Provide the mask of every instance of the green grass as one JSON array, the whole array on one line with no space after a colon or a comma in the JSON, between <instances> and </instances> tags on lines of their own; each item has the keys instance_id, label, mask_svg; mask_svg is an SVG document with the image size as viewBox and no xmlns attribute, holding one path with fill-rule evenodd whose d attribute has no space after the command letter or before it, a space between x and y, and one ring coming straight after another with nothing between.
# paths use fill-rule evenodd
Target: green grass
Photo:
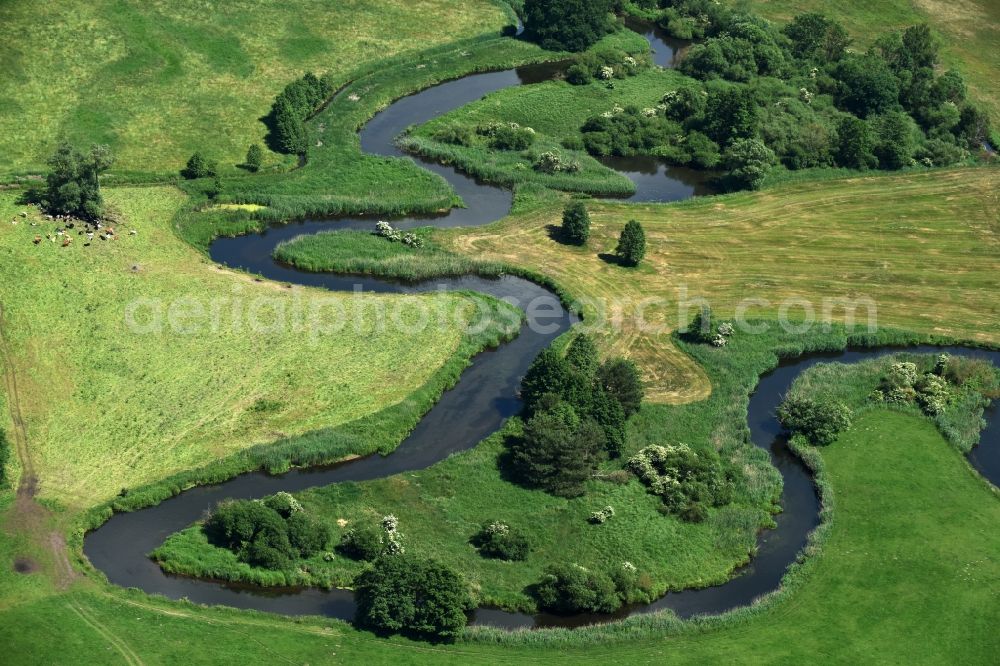
<instances>
[{"instance_id":1,"label":"green grass","mask_svg":"<svg viewBox=\"0 0 1000 666\"><path fill-rule=\"evenodd\" d=\"M362 419L402 402L454 357L460 360L449 372L457 377L467 358L489 340L464 338L460 331L431 326L402 335L378 327L381 313L398 308L403 322L419 321L413 297L387 296L356 297L262 282L214 265L175 237L169 219L186 199L176 188L119 188L106 194L121 216L118 241L103 241L75 235L69 248L43 238L56 229L32 208L17 206L14 193L0 195L0 292L22 408L43 497L83 508L100 502L120 492L236 453L252 446ZM462 296L450 294L416 297L472 316L474 305ZM137 303L135 321L147 324L154 307L160 308L162 327L148 333L127 326L129 309ZM200 309L206 314L192 333L177 332L170 319L184 325L184 312ZM337 332L336 303L353 318ZM426 409L433 396L419 402ZM14 218L23 209L29 217Z\"/></svg>"},{"instance_id":2,"label":"green grass","mask_svg":"<svg viewBox=\"0 0 1000 666\"><path fill-rule=\"evenodd\" d=\"M667 590L721 583L752 551L757 530L771 522L768 516L781 484L765 453L748 442L745 428L747 399L759 375L776 365L775 348L792 354L807 349L840 349L848 343L844 332L803 336L781 333L776 326L771 334L737 336L724 351L701 345L682 346L704 368L714 388L710 399L682 406L648 405L631 421L624 459L605 464L604 473L622 467L622 461L645 445L684 442L698 449L715 449L741 472L733 504L710 511L710 520L697 526L657 513L658 500L635 478L623 485L597 480L590 481L585 496L568 501L514 485L501 474L505 438L519 434L521 424L516 421L472 450L451 457L429 469L364 483L343 483L299 494L307 511L327 523L334 532L333 543L347 530L361 523L375 527L382 516L391 513L398 517L408 551L446 561L466 576L480 603L527 610L534 605L523 589L541 578L543 567L554 562L571 562L597 569L628 560L650 579L650 592L657 597ZM330 564L318 556L309 560L305 571L274 572L241 564L230 551L210 545L199 527L195 526L171 536L155 555L167 571L271 585L303 584L348 587L362 565L340 555ZM525 532L534 549L524 563L510 563L482 558L468 541L484 522L500 519ZM587 523L590 512L612 505L617 515L600 526ZM867 372L860 381L872 384L858 389L861 402L878 382L865 365Z\"/></svg>"},{"instance_id":3,"label":"green grass","mask_svg":"<svg viewBox=\"0 0 1000 666\"><path fill-rule=\"evenodd\" d=\"M698 400L711 390L703 371L671 342L671 332L688 322L697 308L680 305L705 297L720 316L731 317L745 298L763 298L765 302L747 302L746 317L776 317L786 299L808 299L816 318L823 318L823 298L873 299L878 325L993 344L1000 343L1000 306L993 295L1000 286L997 264L997 168L946 170L787 183L762 191L696 199L677 204L628 205L596 201L587 204L592 220L591 237L586 247L565 246L550 238L550 227L559 224L565 198L551 193L520 197L511 216L497 223L472 230L438 230L433 237L443 248L478 260L504 262L553 279L574 297L587 300L586 315L611 321L611 306L622 308L621 324L597 330L606 353L631 356L642 368L651 400L671 402ZM601 259L600 254L612 252L627 220L638 219L647 234L647 256L641 266L631 271ZM792 321L805 315L801 303L787 310ZM858 308L857 325L866 326L868 310ZM829 309L833 321L844 320L844 308ZM644 304L643 321L636 315Z\"/></svg>"},{"instance_id":4,"label":"green grass","mask_svg":"<svg viewBox=\"0 0 1000 666\"><path fill-rule=\"evenodd\" d=\"M393 242L369 232L353 231L336 231L300 236L281 243L275 248L274 257L278 260L305 270L355 274L377 275L413 281L438 277L447 277L471 274L494 276L503 274L504 268L501 264L482 262L448 252L428 240L431 229L419 229L414 232L426 244L418 249L399 242Z\"/></svg>"},{"instance_id":5,"label":"green grass","mask_svg":"<svg viewBox=\"0 0 1000 666\"><path fill-rule=\"evenodd\" d=\"M271 101L284 85L308 70L329 71L342 78L360 64L483 33L496 33L509 20L499 4L485 0L470 2L426 0L416 3L388 0L375 5L359 0L331 3L302 0L281 3L241 0L211 7L189 0L176 2L120 0L74 1L57 3L4 3L0 8L0 25L4 26L0 65L5 73L0 85L0 174L41 170L60 135L81 143L102 142L110 144L120 159L115 169L121 172L176 172L196 149L220 161L225 172L235 172L250 143L262 141L266 128L257 120L268 111ZM269 153L267 164L289 165L291 160Z\"/></svg>"}]
</instances>

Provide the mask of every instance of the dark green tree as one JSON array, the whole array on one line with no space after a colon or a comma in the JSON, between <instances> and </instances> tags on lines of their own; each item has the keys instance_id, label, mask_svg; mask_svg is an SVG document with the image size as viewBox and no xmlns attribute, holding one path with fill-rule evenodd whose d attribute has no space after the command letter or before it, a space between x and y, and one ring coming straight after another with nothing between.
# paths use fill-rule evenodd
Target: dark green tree
<instances>
[{"instance_id":1,"label":"dark green tree","mask_svg":"<svg viewBox=\"0 0 1000 666\"><path fill-rule=\"evenodd\" d=\"M613 29L613 24L609 17L612 7L612 0L525 0L523 9L526 38L549 50L584 51Z\"/></svg>"},{"instance_id":2,"label":"dark green tree","mask_svg":"<svg viewBox=\"0 0 1000 666\"><path fill-rule=\"evenodd\" d=\"M637 366L632 360L623 358L616 358L603 363L598 370L597 375L598 382L605 391L620 404L627 418L639 410L644 394L641 377Z\"/></svg>"},{"instance_id":3,"label":"dark green tree","mask_svg":"<svg viewBox=\"0 0 1000 666\"><path fill-rule=\"evenodd\" d=\"M851 426L851 414L848 408L841 403L821 402L806 398L789 397L779 406L777 413L779 420L783 426L794 434L800 434L816 445L827 445L833 442L839 433Z\"/></svg>"},{"instance_id":4,"label":"dark green tree","mask_svg":"<svg viewBox=\"0 0 1000 666\"><path fill-rule=\"evenodd\" d=\"M566 360L551 348L547 348L540 353L532 363L521 382L521 395L526 413L533 413L542 396L546 394L563 395L570 383L570 369Z\"/></svg>"},{"instance_id":5,"label":"dark green tree","mask_svg":"<svg viewBox=\"0 0 1000 666\"><path fill-rule=\"evenodd\" d=\"M805 13L795 17L783 30L792 42L791 52L798 58L817 60L821 62L832 62L840 59L851 42L846 30L839 24L818 13Z\"/></svg>"},{"instance_id":6,"label":"dark green tree","mask_svg":"<svg viewBox=\"0 0 1000 666\"><path fill-rule=\"evenodd\" d=\"M568 403L559 403L551 409L537 413L525 423L523 436L511 442L511 462L523 481L558 496L573 497L583 494L585 481L590 478L596 470L605 442L601 428L592 419L581 419Z\"/></svg>"},{"instance_id":7,"label":"dark green tree","mask_svg":"<svg viewBox=\"0 0 1000 666\"><path fill-rule=\"evenodd\" d=\"M892 111L876 118L874 122L875 130L878 138L875 153L879 160L880 166L885 169L897 169L909 166L918 147L920 136L920 132L910 116L900 111Z\"/></svg>"},{"instance_id":8,"label":"dark green tree","mask_svg":"<svg viewBox=\"0 0 1000 666\"><path fill-rule=\"evenodd\" d=\"M723 147L736 138L748 138L755 134L760 116L754 92L748 87L717 83L709 88L704 119L704 133Z\"/></svg>"},{"instance_id":9,"label":"dark green tree","mask_svg":"<svg viewBox=\"0 0 1000 666\"><path fill-rule=\"evenodd\" d=\"M261 167L263 159L263 148L258 144L255 143L250 145L247 152L244 165L250 172L257 172Z\"/></svg>"},{"instance_id":10,"label":"dark green tree","mask_svg":"<svg viewBox=\"0 0 1000 666\"><path fill-rule=\"evenodd\" d=\"M40 202L44 208L52 214L71 215L88 220L97 220L104 214L104 204L100 189L99 175L110 168L115 160L108 146L92 145L88 154L82 153L68 143L62 142L48 161L50 171L46 177L46 187Z\"/></svg>"},{"instance_id":11,"label":"dark green tree","mask_svg":"<svg viewBox=\"0 0 1000 666\"><path fill-rule=\"evenodd\" d=\"M298 512L289 516L286 520L288 538L291 546L298 551L300 557L308 558L325 549L331 535L328 526L314 519L302 512Z\"/></svg>"},{"instance_id":12,"label":"dark green tree","mask_svg":"<svg viewBox=\"0 0 1000 666\"><path fill-rule=\"evenodd\" d=\"M620 263L625 266L634 267L638 265L645 256L646 248L645 232L639 222L631 219L625 226L621 233L615 253Z\"/></svg>"},{"instance_id":13,"label":"dark green tree","mask_svg":"<svg viewBox=\"0 0 1000 666\"><path fill-rule=\"evenodd\" d=\"M535 585L533 592L540 606L544 609L563 614L586 613L611 613L619 608L621 601L614 583L605 573L589 570L574 564L558 564L547 567L541 581Z\"/></svg>"},{"instance_id":14,"label":"dark green tree","mask_svg":"<svg viewBox=\"0 0 1000 666\"><path fill-rule=\"evenodd\" d=\"M572 368L589 379L593 378L600 364L599 354L591 336L581 333L574 338L567 349L566 360Z\"/></svg>"},{"instance_id":15,"label":"dark green tree","mask_svg":"<svg viewBox=\"0 0 1000 666\"><path fill-rule=\"evenodd\" d=\"M195 179L216 176L216 163L211 161L206 158L199 152L195 152L188 160L184 169L180 172L183 177L187 179Z\"/></svg>"},{"instance_id":16,"label":"dark green tree","mask_svg":"<svg viewBox=\"0 0 1000 666\"><path fill-rule=\"evenodd\" d=\"M587 242L590 232L590 221L589 214L585 205L582 201L573 201L568 204L564 210L562 220L562 236L567 242L577 245L583 245Z\"/></svg>"},{"instance_id":17,"label":"dark green tree","mask_svg":"<svg viewBox=\"0 0 1000 666\"><path fill-rule=\"evenodd\" d=\"M491 521L484 524L478 533L474 535L471 541L479 550L480 554L485 557L514 561L524 561L530 549L530 544L526 536L520 531L501 521Z\"/></svg>"},{"instance_id":18,"label":"dark green tree","mask_svg":"<svg viewBox=\"0 0 1000 666\"><path fill-rule=\"evenodd\" d=\"M596 384L593 388L587 413L602 429L605 441L605 448L611 457L615 458L619 457L624 449L626 441L626 428L627 416L621 403L600 384Z\"/></svg>"},{"instance_id":19,"label":"dark green tree","mask_svg":"<svg viewBox=\"0 0 1000 666\"><path fill-rule=\"evenodd\" d=\"M862 118L890 110L899 103L899 81L884 59L876 54L869 54L861 57L856 56L843 59L836 68L835 75L839 83L836 99L838 106Z\"/></svg>"},{"instance_id":20,"label":"dark green tree","mask_svg":"<svg viewBox=\"0 0 1000 666\"><path fill-rule=\"evenodd\" d=\"M286 154L301 155L306 153L308 144L308 138L302 113L293 106L292 102L285 98L279 97L272 110L272 130L274 149Z\"/></svg>"},{"instance_id":21,"label":"dark green tree","mask_svg":"<svg viewBox=\"0 0 1000 666\"><path fill-rule=\"evenodd\" d=\"M357 611L356 622L382 633L399 633L438 640L450 641L457 638L467 623L466 611L471 609L471 601L466 584L458 573L446 565L433 560L425 560L406 555L379 558L371 568L365 570L356 577L354 583Z\"/></svg>"},{"instance_id":22,"label":"dark green tree","mask_svg":"<svg viewBox=\"0 0 1000 666\"><path fill-rule=\"evenodd\" d=\"M863 120L852 116L845 116L838 125L838 146L836 158L837 164L844 167L864 170L878 165L878 159L874 153L877 143L877 137L869 124Z\"/></svg>"}]
</instances>

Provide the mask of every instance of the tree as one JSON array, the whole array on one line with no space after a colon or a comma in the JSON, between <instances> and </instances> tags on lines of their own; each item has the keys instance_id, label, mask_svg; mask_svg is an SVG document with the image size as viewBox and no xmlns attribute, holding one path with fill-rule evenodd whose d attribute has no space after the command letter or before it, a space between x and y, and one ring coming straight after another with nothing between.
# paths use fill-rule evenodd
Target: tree
<instances>
[{"instance_id":1,"label":"tree","mask_svg":"<svg viewBox=\"0 0 1000 666\"><path fill-rule=\"evenodd\" d=\"M777 413L779 420L783 426L794 434L800 434L815 445L827 445L833 442L839 433L851 426L851 415L849 409L841 403L821 402L806 398L789 397L779 406Z\"/></svg>"},{"instance_id":2,"label":"tree","mask_svg":"<svg viewBox=\"0 0 1000 666\"><path fill-rule=\"evenodd\" d=\"M729 145L724 154L723 159L725 167L729 172L730 179L739 187L753 189L759 188L776 160L774 152L758 139L736 139Z\"/></svg>"},{"instance_id":3,"label":"tree","mask_svg":"<svg viewBox=\"0 0 1000 666\"><path fill-rule=\"evenodd\" d=\"M524 405L525 413L532 414L544 394L553 394L562 395L570 382L570 370L565 359L552 349L548 348L540 353L532 363L521 382L521 395Z\"/></svg>"},{"instance_id":4,"label":"tree","mask_svg":"<svg viewBox=\"0 0 1000 666\"><path fill-rule=\"evenodd\" d=\"M195 152L188 160L184 169L180 172L183 177L187 179L195 179L216 176L216 163L208 160L199 152Z\"/></svg>"},{"instance_id":5,"label":"tree","mask_svg":"<svg viewBox=\"0 0 1000 666\"><path fill-rule=\"evenodd\" d=\"M371 568L360 573L354 580L358 624L386 633L403 633L423 637L450 641L458 637L467 622L466 613L472 606L466 584L455 570L434 560L421 560L409 555L379 558Z\"/></svg>"},{"instance_id":6,"label":"tree","mask_svg":"<svg viewBox=\"0 0 1000 666\"><path fill-rule=\"evenodd\" d=\"M782 30L791 42L791 51L796 58L818 60L822 62L832 62L840 59L851 42L846 30L839 24L818 13L805 13L797 16Z\"/></svg>"},{"instance_id":7,"label":"tree","mask_svg":"<svg viewBox=\"0 0 1000 666\"><path fill-rule=\"evenodd\" d=\"M525 0L523 9L525 28L525 37L548 50L584 51L613 29L613 25L609 19L612 6L611 0Z\"/></svg>"},{"instance_id":8,"label":"tree","mask_svg":"<svg viewBox=\"0 0 1000 666\"><path fill-rule=\"evenodd\" d=\"M705 113L703 132L723 147L736 138L747 138L753 136L756 131L759 119L759 111L753 90L748 87L725 84L717 84L709 89Z\"/></svg>"},{"instance_id":9,"label":"tree","mask_svg":"<svg viewBox=\"0 0 1000 666\"><path fill-rule=\"evenodd\" d=\"M881 167L887 169L897 169L910 165L918 145L918 139L920 132L910 116L900 111L886 113L875 120L875 126L878 139L875 151Z\"/></svg>"},{"instance_id":10,"label":"tree","mask_svg":"<svg viewBox=\"0 0 1000 666\"><path fill-rule=\"evenodd\" d=\"M845 116L838 125L838 148L836 158L838 165L849 168L861 169L863 170L877 166L878 160L874 153L877 141L875 134L869 124L863 120L850 116Z\"/></svg>"},{"instance_id":11,"label":"tree","mask_svg":"<svg viewBox=\"0 0 1000 666\"><path fill-rule=\"evenodd\" d=\"M641 262L645 255L646 249L646 243L645 234L643 229L639 222L633 219L628 222L621 233L615 252L621 264L631 267L635 267Z\"/></svg>"},{"instance_id":12,"label":"tree","mask_svg":"<svg viewBox=\"0 0 1000 666\"><path fill-rule=\"evenodd\" d=\"M605 391L620 404L627 418L638 411L644 395L640 373L635 363L629 359L617 358L608 361L601 365L597 373L598 382Z\"/></svg>"},{"instance_id":13,"label":"tree","mask_svg":"<svg viewBox=\"0 0 1000 666\"><path fill-rule=\"evenodd\" d=\"M884 59L872 53L861 57L850 57L841 61L835 71L835 75L840 84L837 93L837 104L842 108L862 118L887 111L897 105L899 97L899 81Z\"/></svg>"},{"instance_id":14,"label":"tree","mask_svg":"<svg viewBox=\"0 0 1000 666\"><path fill-rule=\"evenodd\" d=\"M560 402L549 410L540 411L525 423L523 435L511 443L511 461L524 482L558 496L571 497L583 494L585 481L591 477L596 469L605 441L601 428L591 419L580 419L576 412L568 403Z\"/></svg>"},{"instance_id":15,"label":"tree","mask_svg":"<svg viewBox=\"0 0 1000 666\"><path fill-rule=\"evenodd\" d=\"M279 97L272 109L272 122L273 146L277 151L287 154L302 155L307 151L308 141L307 131L305 127L303 114L295 108L287 98Z\"/></svg>"},{"instance_id":16,"label":"tree","mask_svg":"<svg viewBox=\"0 0 1000 666\"><path fill-rule=\"evenodd\" d=\"M589 214L585 205L582 201L573 201L567 205L563 212L562 223L562 234L564 239L568 242L577 245L583 245L587 242L590 232L590 221Z\"/></svg>"},{"instance_id":17,"label":"tree","mask_svg":"<svg viewBox=\"0 0 1000 666\"><path fill-rule=\"evenodd\" d=\"M292 548L296 549L301 557L308 558L325 549L330 537L330 530L326 525L310 517L301 511L287 517L286 524L289 542Z\"/></svg>"},{"instance_id":18,"label":"tree","mask_svg":"<svg viewBox=\"0 0 1000 666\"><path fill-rule=\"evenodd\" d=\"M534 588L534 594L541 607L554 612L566 614L583 613L612 613L620 606L621 601L614 583L606 574L589 570L574 564L556 564L546 568L543 578Z\"/></svg>"},{"instance_id":19,"label":"tree","mask_svg":"<svg viewBox=\"0 0 1000 666\"><path fill-rule=\"evenodd\" d=\"M605 441L605 448L611 457L615 458L619 457L624 449L626 441L626 426L627 416L623 407L619 400L608 392L602 385L598 384L592 390L589 408L587 414L601 427Z\"/></svg>"},{"instance_id":20,"label":"tree","mask_svg":"<svg viewBox=\"0 0 1000 666\"><path fill-rule=\"evenodd\" d=\"M67 142L62 142L47 162L51 169L46 178L46 187L41 199L42 206L52 214L71 215L88 220L98 220L104 213L104 203L100 190L99 175L110 168L115 160L107 146L93 144L89 153L83 154Z\"/></svg>"},{"instance_id":21,"label":"tree","mask_svg":"<svg viewBox=\"0 0 1000 666\"><path fill-rule=\"evenodd\" d=\"M257 172L261 167L263 159L263 148L258 144L255 143L250 145L247 152L244 165L250 172Z\"/></svg>"},{"instance_id":22,"label":"tree","mask_svg":"<svg viewBox=\"0 0 1000 666\"><path fill-rule=\"evenodd\" d=\"M902 42L901 65L907 69L913 70L921 68L932 68L938 63L938 56L939 44L932 34L927 23L907 28L902 35Z\"/></svg>"},{"instance_id":23,"label":"tree","mask_svg":"<svg viewBox=\"0 0 1000 666\"><path fill-rule=\"evenodd\" d=\"M589 379L593 378L600 364L598 352L591 336L581 333L574 338L567 350L566 361L572 368Z\"/></svg>"}]
</instances>

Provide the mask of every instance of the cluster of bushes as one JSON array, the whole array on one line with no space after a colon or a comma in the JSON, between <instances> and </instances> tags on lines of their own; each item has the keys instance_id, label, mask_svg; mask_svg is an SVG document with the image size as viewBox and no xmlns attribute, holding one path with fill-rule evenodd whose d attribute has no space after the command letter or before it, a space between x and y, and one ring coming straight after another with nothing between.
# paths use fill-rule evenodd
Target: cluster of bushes
<instances>
[{"instance_id":1,"label":"cluster of bushes","mask_svg":"<svg viewBox=\"0 0 1000 666\"><path fill-rule=\"evenodd\" d=\"M825 167L901 169L910 166L947 166L965 161L992 136L988 116L967 99L965 82L956 70L937 74L938 46L926 24L883 35L865 54L850 52L845 28L820 14L801 14L781 30L756 15L707 1L684 0L645 4L664 5L661 23L679 37L706 37L704 42L693 46L678 68L698 81L667 92L657 107L616 109L589 118L582 127L583 145L594 155L654 154L676 164L725 169L731 188L758 188L773 166L780 164L789 169Z\"/></svg>"},{"instance_id":2,"label":"cluster of bushes","mask_svg":"<svg viewBox=\"0 0 1000 666\"><path fill-rule=\"evenodd\" d=\"M307 151L308 143L308 135L305 125L306 119L319 108L335 89L330 74L319 78L310 72L299 79L287 85L275 99L269 112L264 121L270 131L268 142L271 148L277 152L301 155Z\"/></svg>"},{"instance_id":3,"label":"cluster of bushes","mask_svg":"<svg viewBox=\"0 0 1000 666\"><path fill-rule=\"evenodd\" d=\"M569 497L582 495L585 481L591 477L604 455L618 456L625 444L627 418L638 411L644 393L636 364L626 359L612 359L600 364L594 343L587 335L579 335L573 340L564 356L552 349L545 350L536 358L523 379L521 392L527 419L522 436L513 439L510 445L511 462L523 481L557 495Z\"/></svg>"},{"instance_id":4,"label":"cluster of bushes","mask_svg":"<svg viewBox=\"0 0 1000 666\"><path fill-rule=\"evenodd\" d=\"M231 501L220 504L204 524L203 528L210 541L235 553L241 561L252 565L275 570L288 569L296 559L310 557L324 550L330 538L330 531L328 527L308 516L295 498L287 493L281 492L262 501L254 500Z\"/></svg>"},{"instance_id":5,"label":"cluster of bushes","mask_svg":"<svg viewBox=\"0 0 1000 666\"><path fill-rule=\"evenodd\" d=\"M820 401L809 398L792 396L786 399L779 407L777 411L778 418L783 427L796 436L801 436L814 445L823 446L831 444L841 432L850 427L852 415L850 409L842 403L829 401Z\"/></svg>"},{"instance_id":6,"label":"cluster of bushes","mask_svg":"<svg viewBox=\"0 0 1000 666\"><path fill-rule=\"evenodd\" d=\"M356 622L381 633L403 633L416 637L447 641L452 641L459 636L467 621L467 611L472 610L472 601L465 582L456 571L439 562L410 556L382 557L354 579L355 598L357 603Z\"/></svg>"},{"instance_id":7,"label":"cluster of bushes","mask_svg":"<svg viewBox=\"0 0 1000 666\"><path fill-rule=\"evenodd\" d=\"M471 540L472 544L478 548L481 555L485 557L513 561L525 560L530 549L530 544L526 536L521 532L513 528L506 522L495 520L485 523L477 534Z\"/></svg>"},{"instance_id":8,"label":"cluster of bushes","mask_svg":"<svg viewBox=\"0 0 1000 666\"><path fill-rule=\"evenodd\" d=\"M646 602L651 600L650 578L639 574L635 566L626 561L620 566L610 568L607 572L591 570L575 564L556 564L547 568L541 581L533 587L532 592L540 607L549 611L562 614L589 613L612 613L626 603Z\"/></svg>"},{"instance_id":9,"label":"cluster of bushes","mask_svg":"<svg viewBox=\"0 0 1000 666\"><path fill-rule=\"evenodd\" d=\"M338 551L353 559L365 561L373 561L384 556L402 555L406 552L403 543L403 536L398 530L398 520L394 515L390 514L383 517L378 528L368 525L355 527L344 533L337 547Z\"/></svg>"},{"instance_id":10,"label":"cluster of bushes","mask_svg":"<svg viewBox=\"0 0 1000 666\"><path fill-rule=\"evenodd\" d=\"M545 151L536 156L533 163L534 170L547 174L566 173L575 173L580 171L581 167L579 162L575 160L567 159L557 152L551 151Z\"/></svg>"},{"instance_id":11,"label":"cluster of bushes","mask_svg":"<svg viewBox=\"0 0 1000 666\"><path fill-rule=\"evenodd\" d=\"M627 461L627 468L641 480L653 493L662 499L665 512L677 514L687 522L703 522L708 516L707 506L722 506L731 502L733 497L735 471L723 465L713 452L697 453L687 445L663 446L655 445L644 448Z\"/></svg>"},{"instance_id":12,"label":"cluster of bushes","mask_svg":"<svg viewBox=\"0 0 1000 666\"><path fill-rule=\"evenodd\" d=\"M597 80L607 81L609 85L613 86L612 80L625 78L634 75L649 65L647 57L637 58L619 49L613 48L599 48L585 52L575 57L572 64L567 68L565 75L566 81L573 85L585 85Z\"/></svg>"},{"instance_id":13,"label":"cluster of bushes","mask_svg":"<svg viewBox=\"0 0 1000 666\"><path fill-rule=\"evenodd\" d=\"M979 394L987 398L995 396L998 384L996 372L990 364L977 360L941 354L936 359L933 370L921 373L914 362L898 362L891 365L870 397L873 402L905 405L916 403L927 415L940 416L958 396L961 390Z\"/></svg>"},{"instance_id":14,"label":"cluster of bushes","mask_svg":"<svg viewBox=\"0 0 1000 666\"><path fill-rule=\"evenodd\" d=\"M526 38L539 44L542 48L550 50L580 52L587 49L616 28L615 20L611 14L613 0L524 0L523 11Z\"/></svg>"}]
</instances>

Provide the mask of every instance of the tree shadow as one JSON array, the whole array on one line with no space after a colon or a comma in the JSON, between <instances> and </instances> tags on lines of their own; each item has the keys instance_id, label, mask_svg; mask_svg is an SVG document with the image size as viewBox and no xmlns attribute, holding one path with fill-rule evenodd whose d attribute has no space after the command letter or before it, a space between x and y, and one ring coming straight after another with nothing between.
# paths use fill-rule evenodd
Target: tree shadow
<instances>
[{"instance_id":1,"label":"tree shadow","mask_svg":"<svg viewBox=\"0 0 1000 666\"><path fill-rule=\"evenodd\" d=\"M627 267L621 260L618 256L612 253L599 253L597 257L606 263L611 265Z\"/></svg>"}]
</instances>

